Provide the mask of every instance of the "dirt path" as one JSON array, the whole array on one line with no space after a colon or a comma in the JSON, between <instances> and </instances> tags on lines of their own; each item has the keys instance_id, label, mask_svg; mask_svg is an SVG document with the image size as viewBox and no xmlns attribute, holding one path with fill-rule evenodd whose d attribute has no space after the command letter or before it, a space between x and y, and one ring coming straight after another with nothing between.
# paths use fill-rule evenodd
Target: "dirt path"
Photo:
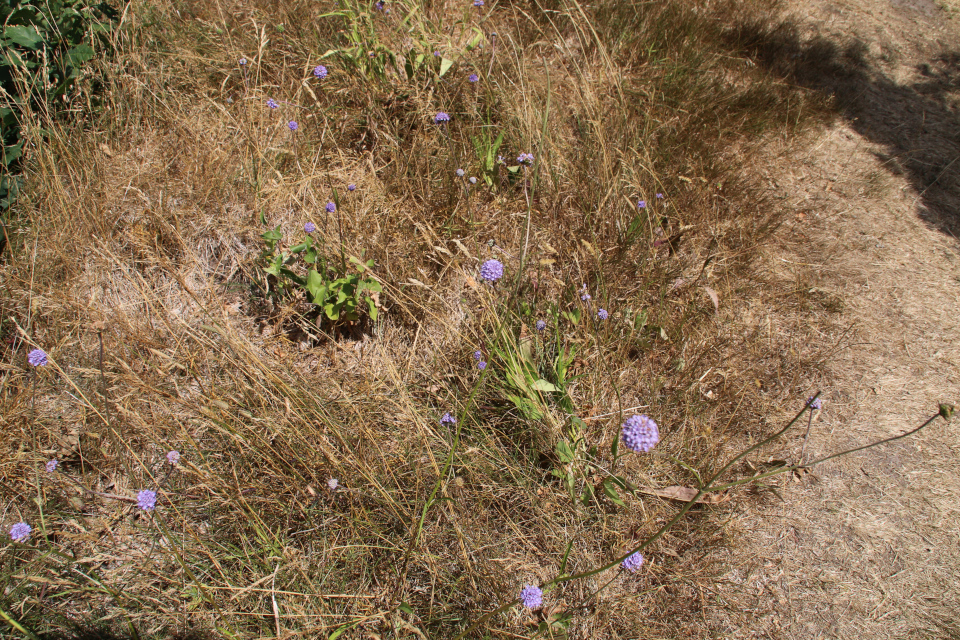
<instances>
[{"instance_id":1,"label":"dirt path","mask_svg":"<svg viewBox=\"0 0 960 640\"><path fill-rule=\"evenodd\" d=\"M937 401L960 402L960 135L960 3L925 0L849 0L845 2L807 2L792 14L801 27L766 44L771 66L777 53L794 56L787 79L837 95L843 117L812 140L801 157L779 158L767 180L794 212L765 256L766 277L808 292L808 300L834 301L811 315L771 308L772 323L804 323L803 327L783 327L823 347L839 342L845 347L826 361L823 378L809 383L824 388L824 407L813 425L807 459L902 432L936 411ZM947 424L940 420L918 436L822 465L804 479L778 483L783 500L766 499L761 513L742 513L731 527L741 548L725 560L734 567L725 577L712 627L719 638L960 638L960 419ZM787 446L794 459L800 454L800 437ZM851 36L864 44L862 48L844 46Z\"/></svg>"}]
</instances>

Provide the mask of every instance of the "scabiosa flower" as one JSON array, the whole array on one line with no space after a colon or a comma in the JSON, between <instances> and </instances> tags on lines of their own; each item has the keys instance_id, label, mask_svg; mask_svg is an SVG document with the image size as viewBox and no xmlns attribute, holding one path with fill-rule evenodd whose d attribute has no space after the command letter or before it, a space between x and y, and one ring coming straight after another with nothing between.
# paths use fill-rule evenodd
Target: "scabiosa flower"
<instances>
[{"instance_id":1,"label":"scabiosa flower","mask_svg":"<svg viewBox=\"0 0 960 640\"><path fill-rule=\"evenodd\" d=\"M807 401L811 409L820 410L822 407L822 403L820 397L818 397L815 399L811 397Z\"/></svg>"},{"instance_id":2,"label":"scabiosa flower","mask_svg":"<svg viewBox=\"0 0 960 640\"><path fill-rule=\"evenodd\" d=\"M317 65L313 70L313 75L317 78L321 80L327 77L328 73L327 68L323 65Z\"/></svg>"},{"instance_id":3,"label":"scabiosa flower","mask_svg":"<svg viewBox=\"0 0 960 640\"><path fill-rule=\"evenodd\" d=\"M659 440L659 433L657 425L654 420L645 415L634 415L626 420L623 425L622 434L622 439L625 446L630 449L636 452L647 452L656 445Z\"/></svg>"},{"instance_id":4,"label":"scabiosa flower","mask_svg":"<svg viewBox=\"0 0 960 640\"><path fill-rule=\"evenodd\" d=\"M357 188L355 184L349 184L347 188L348 190L348 191L352 192L356 190L356 188Z\"/></svg>"},{"instance_id":5,"label":"scabiosa flower","mask_svg":"<svg viewBox=\"0 0 960 640\"><path fill-rule=\"evenodd\" d=\"M532 585L527 585L521 590L519 598L522 605L529 609L536 609L542 605L542 596L543 594L541 589Z\"/></svg>"},{"instance_id":6,"label":"scabiosa flower","mask_svg":"<svg viewBox=\"0 0 960 640\"><path fill-rule=\"evenodd\" d=\"M479 8L484 6L484 0L474 0L473 5L474 6Z\"/></svg>"},{"instance_id":7,"label":"scabiosa flower","mask_svg":"<svg viewBox=\"0 0 960 640\"><path fill-rule=\"evenodd\" d=\"M478 82L479 78L477 74L470 74L468 78L469 82L474 83Z\"/></svg>"},{"instance_id":8,"label":"scabiosa flower","mask_svg":"<svg viewBox=\"0 0 960 640\"><path fill-rule=\"evenodd\" d=\"M544 331L546 327L546 323L543 319L538 319L535 326L538 332L542 332Z\"/></svg>"},{"instance_id":9,"label":"scabiosa flower","mask_svg":"<svg viewBox=\"0 0 960 640\"><path fill-rule=\"evenodd\" d=\"M325 208L327 212L332 213L336 211L336 205L334 202L330 201L331 202L328 202Z\"/></svg>"},{"instance_id":10,"label":"scabiosa flower","mask_svg":"<svg viewBox=\"0 0 960 640\"><path fill-rule=\"evenodd\" d=\"M338 479L334 478L332 478L328 480L327 485L330 491L335 491L338 487L339 483Z\"/></svg>"},{"instance_id":11,"label":"scabiosa flower","mask_svg":"<svg viewBox=\"0 0 960 640\"><path fill-rule=\"evenodd\" d=\"M374 4L374 9L382 11L384 8L384 2L379 0Z\"/></svg>"},{"instance_id":12,"label":"scabiosa flower","mask_svg":"<svg viewBox=\"0 0 960 640\"><path fill-rule=\"evenodd\" d=\"M48 363L47 354L41 349L34 349L28 353L28 363L35 367L44 366Z\"/></svg>"},{"instance_id":13,"label":"scabiosa flower","mask_svg":"<svg viewBox=\"0 0 960 640\"><path fill-rule=\"evenodd\" d=\"M502 277L504 272L504 268L502 263L494 259L490 259L482 264L480 270L480 276L485 280L489 282L494 282Z\"/></svg>"},{"instance_id":14,"label":"scabiosa flower","mask_svg":"<svg viewBox=\"0 0 960 640\"><path fill-rule=\"evenodd\" d=\"M600 308L597 313L597 316L599 320L604 320L608 319L608 312L604 309Z\"/></svg>"},{"instance_id":15,"label":"scabiosa flower","mask_svg":"<svg viewBox=\"0 0 960 640\"><path fill-rule=\"evenodd\" d=\"M453 425L457 422L455 417L448 412L440 418L440 423L446 425Z\"/></svg>"},{"instance_id":16,"label":"scabiosa flower","mask_svg":"<svg viewBox=\"0 0 960 640\"><path fill-rule=\"evenodd\" d=\"M149 490L143 490L138 493L137 500L138 507L146 511L151 511L155 509L156 501L156 492Z\"/></svg>"},{"instance_id":17,"label":"scabiosa flower","mask_svg":"<svg viewBox=\"0 0 960 640\"><path fill-rule=\"evenodd\" d=\"M437 50L438 51L434 51L433 54L436 57L441 57L441 52Z\"/></svg>"},{"instance_id":18,"label":"scabiosa flower","mask_svg":"<svg viewBox=\"0 0 960 640\"><path fill-rule=\"evenodd\" d=\"M304 226L304 231L309 234L314 232L316 229L316 225L312 222L307 222Z\"/></svg>"},{"instance_id":19,"label":"scabiosa flower","mask_svg":"<svg viewBox=\"0 0 960 640\"><path fill-rule=\"evenodd\" d=\"M238 60L240 66L244 66L248 63L247 62L246 58L240 58L239 61Z\"/></svg>"},{"instance_id":20,"label":"scabiosa flower","mask_svg":"<svg viewBox=\"0 0 960 640\"><path fill-rule=\"evenodd\" d=\"M482 360L482 352L478 350L476 351L475 351L473 355L474 359L478 361Z\"/></svg>"},{"instance_id":21,"label":"scabiosa flower","mask_svg":"<svg viewBox=\"0 0 960 640\"><path fill-rule=\"evenodd\" d=\"M533 154L525 153L521 153L517 160L518 164L529 166L533 164L534 158Z\"/></svg>"},{"instance_id":22,"label":"scabiosa flower","mask_svg":"<svg viewBox=\"0 0 960 640\"><path fill-rule=\"evenodd\" d=\"M591 300L591 295L587 291L587 286L584 282L581 289L581 297L580 295L581 300L585 302Z\"/></svg>"},{"instance_id":23,"label":"scabiosa flower","mask_svg":"<svg viewBox=\"0 0 960 640\"><path fill-rule=\"evenodd\" d=\"M457 176L458 177L462 177L465 175L465 171L463 169L457 168L459 169L456 169L455 173Z\"/></svg>"},{"instance_id":24,"label":"scabiosa flower","mask_svg":"<svg viewBox=\"0 0 960 640\"><path fill-rule=\"evenodd\" d=\"M47 473L54 473L59 465L58 460L53 459L46 462L45 468Z\"/></svg>"},{"instance_id":25,"label":"scabiosa flower","mask_svg":"<svg viewBox=\"0 0 960 640\"><path fill-rule=\"evenodd\" d=\"M638 203L638 208L641 209L646 208L646 201L644 200L639 200Z\"/></svg>"},{"instance_id":26,"label":"scabiosa flower","mask_svg":"<svg viewBox=\"0 0 960 640\"><path fill-rule=\"evenodd\" d=\"M298 129L298 123L295 121L290 121L288 124L289 129L292 131L297 131Z\"/></svg>"},{"instance_id":27,"label":"scabiosa flower","mask_svg":"<svg viewBox=\"0 0 960 640\"><path fill-rule=\"evenodd\" d=\"M485 361L480 361L478 364L478 369L482 371L483 370L486 368L487 364Z\"/></svg>"},{"instance_id":28,"label":"scabiosa flower","mask_svg":"<svg viewBox=\"0 0 960 640\"><path fill-rule=\"evenodd\" d=\"M15 542L25 542L29 537L32 530L31 526L24 522L18 522L11 527L10 533L11 539Z\"/></svg>"},{"instance_id":29,"label":"scabiosa flower","mask_svg":"<svg viewBox=\"0 0 960 640\"><path fill-rule=\"evenodd\" d=\"M664 198L664 194L662 193L656 193L656 199L662 199Z\"/></svg>"},{"instance_id":30,"label":"scabiosa flower","mask_svg":"<svg viewBox=\"0 0 960 640\"><path fill-rule=\"evenodd\" d=\"M475 177L471 177L470 176L469 181L472 185L475 185L477 182L477 178Z\"/></svg>"},{"instance_id":31,"label":"scabiosa flower","mask_svg":"<svg viewBox=\"0 0 960 640\"><path fill-rule=\"evenodd\" d=\"M447 122L451 119L448 113L442 112L438 112L435 117L434 120L437 125L443 122Z\"/></svg>"},{"instance_id":32,"label":"scabiosa flower","mask_svg":"<svg viewBox=\"0 0 960 640\"><path fill-rule=\"evenodd\" d=\"M622 561L621 566L626 570L634 574L642 565L644 560L642 555L638 552L635 552Z\"/></svg>"},{"instance_id":33,"label":"scabiosa flower","mask_svg":"<svg viewBox=\"0 0 960 640\"><path fill-rule=\"evenodd\" d=\"M267 106L271 109L277 109L279 105L276 101L271 98L266 101Z\"/></svg>"},{"instance_id":34,"label":"scabiosa flower","mask_svg":"<svg viewBox=\"0 0 960 640\"><path fill-rule=\"evenodd\" d=\"M166 458L168 462L172 465L176 465L180 462L181 455L177 450L171 450L166 454Z\"/></svg>"}]
</instances>

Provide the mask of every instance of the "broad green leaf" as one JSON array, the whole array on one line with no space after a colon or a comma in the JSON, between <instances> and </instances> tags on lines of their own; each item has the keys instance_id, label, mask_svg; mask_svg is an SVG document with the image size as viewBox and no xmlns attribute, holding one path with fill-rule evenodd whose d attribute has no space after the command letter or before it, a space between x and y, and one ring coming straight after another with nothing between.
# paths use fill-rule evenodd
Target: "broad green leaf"
<instances>
[{"instance_id":1,"label":"broad green leaf","mask_svg":"<svg viewBox=\"0 0 960 640\"><path fill-rule=\"evenodd\" d=\"M94 57L94 50L87 44L83 43L74 47L68 51L67 56L70 64L74 66L78 66Z\"/></svg>"},{"instance_id":2,"label":"broad green leaf","mask_svg":"<svg viewBox=\"0 0 960 640\"><path fill-rule=\"evenodd\" d=\"M453 60L448 59L444 57L445 58L441 58L441 64L439 73L439 77L442 77L449 71L453 64Z\"/></svg>"},{"instance_id":3,"label":"broad green leaf","mask_svg":"<svg viewBox=\"0 0 960 640\"><path fill-rule=\"evenodd\" d=\"M555 450L560 460L565 464L573 461L575 457L574 453L566 441L561 440L556 444Z\"/></svg>"},{"instance_id":4,"label":"broad green leaf","mask_svg":"<svg viewBox=\"0 0 960 640\"><path fill-rule=\"evenodd\" d=\"M378 315L378 310L374 302L371 298L367 298L367 301L369 309L369 314L372 321L376 322Z\"/></svg>"},{"instance_id":5,"label":"broad green leaf","mask_svg":"<svg viewBox=\"0 0 960 640\"><path fill-rule=\"evenodd\" d=\"M626 506L624 502L620 498L615 486L608 477L603 483L603 489L606 496L613 502L621 506Z\"/></svg>"},{"instance_id":6,"label":"broad green leaf","mask_svg":"<svg viewBox=\"0 0 960 640\"><path fill-rule=\"evenodd\" d=\"M538 379L530 385L531 389L538 391L545 392L556 392L560 390L557 387L551 383L543 379Z\"/></svg>"},{"instance_id":7,"label":"broad green leaf","mask_svg":"<svg viewBox=\"0 0 960 640\"><path fill-rule=\"evenodd\" d=\"M15 44L31 49L37 49L44 41L43 37L38 34L35 29L30 27L17 25L7 25L3 32L4 36Z\"/></svg>"},{"instance_id":8,"label":"broad green leaf","mask_svg":"<svg viewBox=\"0 0 960 640\"><path fill-rule=\"evenodd\" d=\"M587 483L584 487L584 491L581 499L583 504L588 506L594 497L594 488L591 484Z\"/></svg>"}]
</instances>

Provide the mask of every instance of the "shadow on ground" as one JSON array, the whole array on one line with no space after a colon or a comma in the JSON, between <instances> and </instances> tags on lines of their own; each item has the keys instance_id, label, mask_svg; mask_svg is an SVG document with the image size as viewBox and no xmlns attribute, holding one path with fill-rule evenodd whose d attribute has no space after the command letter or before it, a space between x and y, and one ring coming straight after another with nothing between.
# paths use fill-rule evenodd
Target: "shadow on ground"
<instances>
[{"instance_id":1,"label":"shadow on ground","mask_svg":"<svg viewBox=\"0 0 960 640\"><path fill-rule=\"evenodd\" d=\"M788 82L831 96L832 107L863 137L882 146L886 151L880 158L891 173L906 176L917 195L918 214L931 226L955 238L960 237L960 52L944 53L916 67L916 81L899 84L881 71L871 62L865 44L856 40L838 43L822 37L803 37L797 24L783 23L772 26L757 24L742 25L728 32L728 46Z\"/></svg>"}]
</instances>

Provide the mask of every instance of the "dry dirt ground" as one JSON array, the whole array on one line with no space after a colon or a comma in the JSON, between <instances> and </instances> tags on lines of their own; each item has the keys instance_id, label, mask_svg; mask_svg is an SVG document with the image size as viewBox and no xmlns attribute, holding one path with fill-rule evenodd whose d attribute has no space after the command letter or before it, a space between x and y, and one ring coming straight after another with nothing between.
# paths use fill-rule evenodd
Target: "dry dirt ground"
<instances>
[{"instance_id":1,"label":"dry dirt ground","mask_svg":"<svg viewBox=\"0 0 960 640\"><path fill-rule=\"evenodd\" d=\"M795 58L785 79L837 96L839 119L810 138L802 154L773 144L768 184L788 208L796 210L766 251L764 277L808 291L811 300L831 300L829 319L783 311L773 299L761 317L774 341L778 333L801 333L824 345L840 345L825 362L822 377L808 382L824 391L824 405L813 424L806 459L897 434L921 423L944 400L960 405L960 62L960 2L924 0L851 0L836 2L805 2L790 8L797 30L766 39L766 54ZM939 419L918 435L818 466L805 478L779 481L781 499L767 497L759 513L745 507L730 523L738 538L719 592L704 595L714 600L711 633L718 638L960 638L960 418L947 423ZM787 446L784 457L799 458L803 430Z\"/></svg>"}]
</instances>

